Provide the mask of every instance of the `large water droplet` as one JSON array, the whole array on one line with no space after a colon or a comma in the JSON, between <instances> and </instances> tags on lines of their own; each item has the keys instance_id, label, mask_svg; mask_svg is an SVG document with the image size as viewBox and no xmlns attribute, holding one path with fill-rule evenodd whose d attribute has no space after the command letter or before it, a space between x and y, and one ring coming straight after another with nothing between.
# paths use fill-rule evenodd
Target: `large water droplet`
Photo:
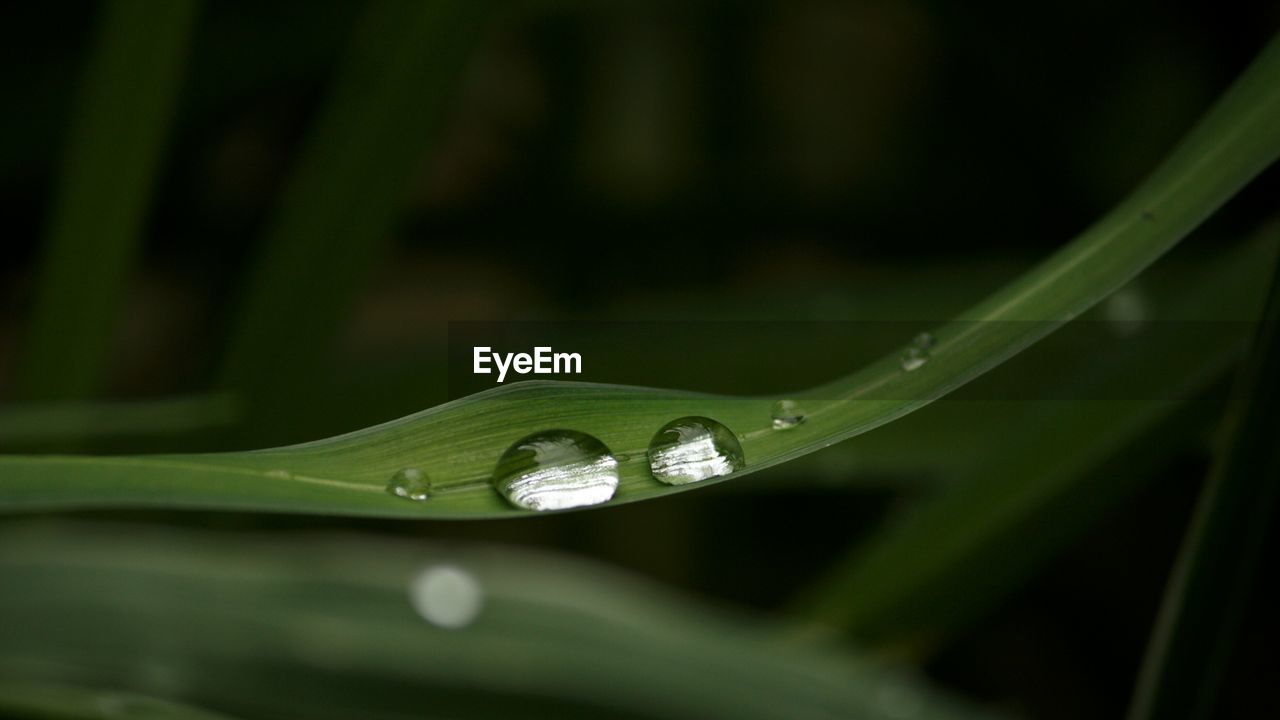
<instances>
[{"instance_id":1,"label":"large water droplet","mask_svg":"<svg viewBox=\"0 0 1280 720\"><path fill-rule=\"evenodd\" d=\"M451 565L438 565L424 569L415 576L409 587L410 600L414 608L425 620L441 628L458 629L470 625L480 613L484 600L482 588L474 576L462 569Z\"/></svg>"},{"instance_id":2,"label":"large water droplet","mask_svg":"<svg viewBox=\"0 0 1280 720\"><path fill-rule=\"evenodd\" d=\"M805 413L803 409L796 401L785 399L774 403L771 414L773 429L786 429L794 427L803 422L805 418Z\"/></svg>"},{"instance_id":3,"label":"large water droplet","mask_svg":"<svg viewBox=\"0 0 1280 720\"><path fill-rule=\"evenodd\" d=\"M602 503L612 498L619 483L618 461L601 441L590 435L572 430L549 430L524 437L513 444L500 458L493 476L494 488L518 508L540 511L565 509Z\"/></svg>"},{"instance_id":4,"label":"large water droplet","mask_svg":"<svg viewBox=\"0 0 1280 720\"><path fill-rule=\"evenodd\" d=\"M430 499L432 488L428 476L418 468L405 468L395 473L386 486L387 492L395 496L415 501L424 501Z\"/></svg>"},{"instance_id":5,"label":"large water droplet","mask_svg":"<svg viewBox=\"0 0 1280 720\"><path fill-rule=\"evenodd\" d=\"M930 351L935 341L933 336L927 332L922 332L916 336L900 356L900 364L903 370L909 372L918 369L926 364L930 358Z\"/></svg>"},{"instance_id":6,"label":"large water droplet","mask_svg":"<svg viewBox=\"0 0 1280 720\"><path fill-rule=\"evenodd\" d=\"M651 471L655 478L664 483L674 485L691 483L730 474L745 466L743 450L736 436L726 426L710 418L695 416L678 418L662 427L649 443L648 456Z\"/></svg>"}]
</instances>

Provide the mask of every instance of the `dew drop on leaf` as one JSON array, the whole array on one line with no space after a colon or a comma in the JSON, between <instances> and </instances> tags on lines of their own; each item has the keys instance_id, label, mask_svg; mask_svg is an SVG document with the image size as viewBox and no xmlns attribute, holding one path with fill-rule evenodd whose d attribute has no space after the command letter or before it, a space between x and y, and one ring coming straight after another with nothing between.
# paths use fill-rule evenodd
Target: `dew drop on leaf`
<instances>
[{"instance_id":1,"label":"dew drop on leaf","mask_svg":"<svg viewBox=\"0 0 1280 720\"><path fill-rule=\"evenodd\" d=\"M670 485L687 484L730 474L745 467L744 451L734 433L716 420L698 416L690 416L677 419L663 426L649 443L648 458L651 472L656 479Z\"/></svg>"},{"instance_id":2,"label":"dew drop on leaf","mask_svg":"<svg viewBox=\"0 0 1280 720\"><path fill-rule=\"evenodd\" d=\"M604 443L589 434L570 430L550 430L529 435L515 442L500 458L492 478L493 487L517 508L539 511L558 510L598 504L610 500L616 492L619 480L618 461Z\"/></svg>"},{"instance_id":3,"label":"dew drop on leaf","mask_svg":"<svg viewBox=\"0 0 1280 720\"><path fill-rule=\"evenodd\" d=\"M410 602L419 615L432 624L445 629L459 629L470 625L479 614L484 602L484 595L479 581L468 571L452 565L435 565L423 569L412 580L409 587Z\"/></svg>"},{"instance_id":4,"label":"dew drop on leaf","mask_svg":"<svg viewBox=\"0 0 1280 720\"><path fill-rule=\"evenodd\" d=\"M784 399L777 402L773 405L771 413L772 427L777 430L792 428L805 421L805 411L795 400Z\"/></svg>"},{"instance_id":5,"label":"dew drop on leaf","mask_svg":"<svg viewBox=\"0 0 1280 720\"><path fill-rule=\"evenodd\" d=\"M916 370L925 365L930 360L930 350L933 346L935 341L933 336L927 332L923 332L914 337L910 345L900 355L900 364L903 370L909 372Z\"/></svg>"},{"instance_id":6,"label":"dew drop on leaf","mask_svg":"<svg viewBox=\"0 0 1280 720\"><path fill-rule=\"evenodd\" d=\"M396 472L386 486L387 492L395 496L414 501L424 501L430 498L432 489L428 476L418 468L406 468Z\"/></svg>"}]
</instances>

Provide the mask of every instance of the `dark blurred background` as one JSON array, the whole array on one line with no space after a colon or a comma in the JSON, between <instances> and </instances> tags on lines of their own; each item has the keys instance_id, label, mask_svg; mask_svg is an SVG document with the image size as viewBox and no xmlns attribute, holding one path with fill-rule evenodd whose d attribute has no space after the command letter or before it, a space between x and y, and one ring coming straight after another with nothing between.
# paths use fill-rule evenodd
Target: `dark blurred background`
<instances>
[{"instance_id":1,"label":"dark blurred background","mask_svg":"<svg viewBox=\"0 0 1280 720\"><path fill-rule=\"evenodd\" d=\"M7 442L5 450L128 452L262 447L323 437L414 412L448 398L445 356L450 321L944 320L1047 255L1118 201L1146 175L1280 26L1280 7L1269 2L1113 3L772 2L600 3L548 0L500 5L483 16L437 124L430 128L388 237L356 238L369 247L343 269L333 303L293 351L283 347L275 375L237 387L224 370L268 231L304 155L363 7L359 2L206 3L196 18L168 140L100 382L90 398L29 398L16 378L79 87L101 13L95 3L23 3L0 10L0 84L7 102L0 124L0 402L145 400L227 391L233 412L187 433ZM722 601L775 611L918 488L947 480L947 469L850 471L837 460L774 470L747 489L727 485L658 502L548 518L460 524L184 513L93 513L97 516L220 528L356 527L367 532L532 543L595 556ZM1040 717L1117 717L1125 706L1168 571L1209 460L1204 441L1178 445L1141 470L1155 477L968 623L918 654L941 684ZM1270 574L1231 669L1224 718L1267 707L1280 671L1274 656L1276 583ZM1274 169L1229 204L1169 262L1189 265L1253 234L1275 209L1280 182ZM767 360L715 369L718 390L749 393L778 372ZM830 363L786 370L796 387L831 379ZM307 380L259 402L253 392L282 374ZM707 370L675 367L667 386L699 388ZM1183 437L1203 438L1214 430L1214 414Z\"/></svg>"}]
</instances>

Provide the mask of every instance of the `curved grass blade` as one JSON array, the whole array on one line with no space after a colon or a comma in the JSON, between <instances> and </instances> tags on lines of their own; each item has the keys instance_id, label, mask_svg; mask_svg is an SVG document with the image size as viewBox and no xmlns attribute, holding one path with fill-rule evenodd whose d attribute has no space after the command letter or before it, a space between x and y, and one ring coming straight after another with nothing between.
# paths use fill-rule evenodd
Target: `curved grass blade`
<instances>
[{"instance_id":1,"label":"curved grass blade","mask_svg":"<svg viewBox=\"0 0 1280 720\"><path fill-rule=\"evenodd\" d=\"M1267 239L1241 248L1206 269L1195 282L1156 299L1153 304L1171 316L1211 326L1212 336L1202 332L1166 332L1117 340L1118 348L1052 379L1068 395L1086 399L984 406L978 425L1003 441L983 454L979 449L954 481L890 518L884 529L860 545L797 600L798 612L826 627L841 629L865 643L927 645L996 603L1050 557L1155 476L1127 469L1112 472L1112 458L1120 454L1132 463L1149 464L1179 438L1194 440L1201 428L1197 420L1217 408L1201 398L1245 351L1253 323L1226 320L1253 316L1266 292L1266 269L1274 262L1279 238L1273 231ZM1096 400L1121 397L1142 375L1163 389L1158 397L1133 400Z\"/></svg>"},{"instance_id":2,"label":"curved grass blade","mask_svg":"<svg viewBox=\"0 0 1280 720\"><path fill-rule=\"evenodd\" d=\"M15 376L15 394L23 400L85 400L100 390L125 287L133 266L173 113L190 34L199 2L183 0L155 4L116 0L106 3L95 49L86 71L40 270L33 314Z\"/></svg>"},{"instance_id":3,"label":"curved grass blade","mask_svg":"<svg viewBox=\"0 0 1280 720\"><path fill-rule=\"evenodd\" d=\"M1201 494L1159 612L1128 715L1131 720L1170 717L1203 718L1214 717L1214 704L1255 576L1266 539L1280 504L1280 447L1275 440L1280 422L1280 265L1276 266L1265 313L1249 358L1237 381L1229 438Z\"/></svg>"},{"instance_id":4,"label":"curved grass blade","mask_svg":"<svg viewBox=\"0 0 1280 720\"><path fill-rule=\"evenodd\" d=\"M11 683L93 683L163 697L171 693L240 717L565 717L552 702L595 709L594 716L685 718L726 717L754 720L848 717L893 719L906 706L920 720L979 717L985 714L932 690L909 674L862 659L831 645L791 643L782 629L760 620L723 615L610 568L515 548L424 545L420 542L373 542L346 535L298 537L223 535L179 530L57 524L8 530L0 535L0 617L0 673ZM474 582L473 618L454 626L434 626L431 599L420 594L425 570L443 567Z\"/></svg>"},{"instance_id":5,"label":"curved grass blade","mask_svg":"<svg viewBox=\"0 0 1280 720\"><path fill-rule=\"evenodd\" d=\"M447 518L488 517L515 514L487 485L499 457L515 440L554 427L590 433L619 455L621 481L615 502L642 500L712 483L670 486L652 481L644 454L653 433L673 418L691 414L716 418L740 435L747 466L732 477L769 467L878 427L929 403L1010 358L1114 291L1169 249L1280 154L1280 38L1271 43L1161 167L1136 192L1069 245L1008 286L934 332L933 358L925 367L908 373L896 353L834 383L790 396L810 410L806 422L784 432L773 431L770 412L776 398L743 398L581 383L522 382L464 398L395 421L334 438L271 450L203 455L101 458L20 456L0 458L0 505L8 509L142 505ZM428 502L410 503L383 491L395 473L413 467L427 474L438 492Z\"/></svg>"}]
</instances>

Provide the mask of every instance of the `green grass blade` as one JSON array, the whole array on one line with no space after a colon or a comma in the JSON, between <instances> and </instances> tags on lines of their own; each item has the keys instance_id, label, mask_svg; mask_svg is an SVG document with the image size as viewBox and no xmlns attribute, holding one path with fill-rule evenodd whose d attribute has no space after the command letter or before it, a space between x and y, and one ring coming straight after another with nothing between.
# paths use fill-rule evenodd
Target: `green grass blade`
<instances>
[{"instance_id":1,"label":"green grass blade","mask_svg":"<svg viewBox=\"0 0 1280 720\"><path fill-rule=\"evenodd\" d=\"M489 517L515 514L487 485L498 458L517 439L536 431L562 427L592 434L622 457L617 502L644 500L711 484L664 486L651 479L643 453L656 430L676 416L705 415L725 423L741 437L747 465L735 477L778 464L880 426L929 403L1010 358L1125 283L1172 246L1280 154L1280 40L1274 40L1153 176L1126 201L1058 253L937 332L933 358L922 370L904 372L896 353L829 385L792 395L809 409L808 421L783 433L772 430L770 411L775 398L740 398L663 390L577 383L519 383L484 392L378 426L326 440L270 450L209 455L104 458L15 456L0 459L0 505L8 509L126 505L152 505L447 518ZM383 490L394 473L408 466L425 471L440 492L429 502L413 503L393 497Z\"/></svg>"},{"instance_id":2,"label":"green grass blade","mask_svg":"<svg viewBox=\"0 0 1280 720\"><path fill-rule=\"evenodd\" d=\"M789 643L784 629L756 618L726 615L607 567L542 553L492 546L435 546L418 541L373 542L348 535L232 536L169 529L58 526L8 529L0 538L0 617L0 673L11 683L93 683L162 697L174 687L218 710L245 717L371 718L394 717L562 717L561 713L531 703L553 701L594 708L594 716L685 718L727 717L748 720L848 717L892 719L905 703L921 720L983 716L972 708L933 691L908 674L875 664L832 645ZM423 569L447 564L474 577L484 598L474 621L462 628L438 628L419 617L410 600L410 586Z\"/></svg>"},{"instance_id":3,"label":"green grass blade","mask_svg":"<svg viewBox=\"0 0 1280 720\"><path fill-rule=\"evenodd\" d=\"M40 268L34 310L16 370L15 396L28 400L77 400L90 398L102 389L108 357L127 282L133 269L173 115L190 34L198 5L195 0L154 3L113 0L107 2L93 53L86 70Z\"/></svg>"},{"instance_id":4,"label":"green grass blade","mask_svg":"<svg viewBox=\"0 0 1280 720\"><path fill-rule=\"evenodd\" d=\"M995 404L983 403L974 421L984 433L1002 439L984 454L978 449L968 467L940 490L890 518L884 529L853 549L847 560L831 570L797 600L798 611L824 626L843 630L865 642L926 644L992 606L1040 565L1154 476L1124 468L1112 472L1111 458L1121 453L1133 464L1147 464L1178 438L1195 440L1206 405L1198 399L1244 352L1252 327L1239 319L1254 315L1266 291L1266 270L1276 257L1276 233L1264 241L1245 246L1209 267L1191 285L1170 289L1152 305L1181 320L1214 323L1212 339L1201 332L1165 332L1121 340L1111 353L1096 349L1095 356L1073 370L1049 376L1063 394L1088 399ZM1159 397L1130 400L1096 400L1121 397L1141 377L1164 389Z\"/></svg>"},{"instance_id":5,"label":"green grass blade","mask_svg":"<svg viewBox=\"0 0 1280 720\"><path fill-rule=\"evenodd\" d=\"M1129 713L1131 720L1171 717L1206 718L1214 716L1214 703L1266 540L1280 502L1280 446L1276 442L1276 431L1280 424L1280 265L1276 269L1266 310L1248 361L1238 379L1229 439L1202 492L1166 592L1148 648Z\"/></svg>"},{"instance_id":6,"label":"green grass blade","mask_svg":"<svg viewBox=\"0 0 1280 720\"><path fill-rule=\"evenodd\" d=\"M308 386L316 359L324 356L352 298L359 291L394 230L414 176L442 122L453 89L476 41L488 3L463 0L436 2L377 0L370 3L353 35L330 94L303 149L300 163L290 180L251 274L232 334L223 371L223 384L244 396L251 414L315 389Z\"/></svg>"}]
</instances>

